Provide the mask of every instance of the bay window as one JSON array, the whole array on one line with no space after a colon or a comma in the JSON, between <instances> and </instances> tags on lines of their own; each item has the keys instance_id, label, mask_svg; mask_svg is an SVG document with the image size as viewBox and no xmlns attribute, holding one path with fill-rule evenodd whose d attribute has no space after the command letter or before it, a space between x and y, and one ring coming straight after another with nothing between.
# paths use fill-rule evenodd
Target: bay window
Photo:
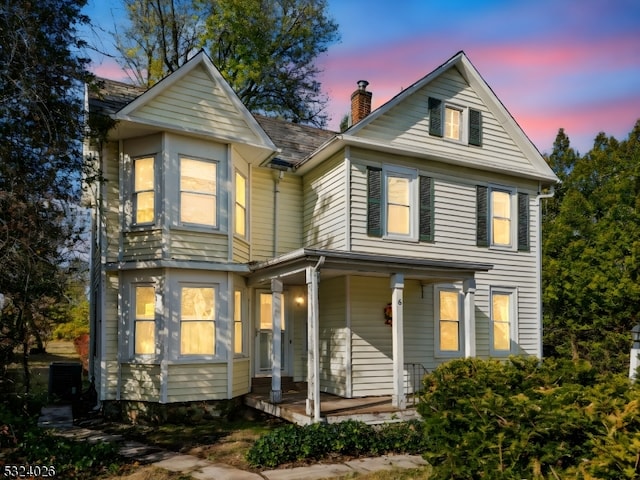
<instances>
[{"instance_id":1,"label":"bay window","mask_svg":"<svg viewBox=\"0 0 640 480\"><path fill-rule=\"evenodd\" d=\"M180 223L185 224L192 224L213 227L217 226L217 163L211 161L180 157Z\"/></svg>"},{"instance_id":2,"label":"bay window","mask_svg":"<svg viewBox=\"0 0 640 480\"><path fill-rule=\"evenodd\" d=\"M181 286L180 291L180 355L214 355L216 339L216 289L212 286Z\"/></svg>"},{"instance_id":3,"label":"bay window","mask_svg":"<svg viewBox=\"0 0 640 480\"><path fill-rule=\"evenodd\" d=\"M134 312L134 325L133 329L134 335L134 355L154 355L156 342L155 335L156 326L155 317L155 288L151 285L135 285L133 288L133 299L134 305L132 310Z\"/></svg>"},{"instance_id":4,"label":"bay window","mask_svg":"<svg viewBox=\"0 0 640 480\"><path fill-rule=\"evenodd\" d=\"M235 225L235 234L241 237L246 237L247 231L247 185L246 178L238 172L235 173L235 209L234 213Z\"/></svg>"},{"instance_id":5,"label":"bay window","mask_svg":"<svg viewBox=\"0 0 640 480\"><path fill-rule=\"evenodd\" d=\"M145 157L139 158L133 160L133 171L134 183L133 194L134 224L152 224L155 220L155 157Z\"/></svg>"}]
</instances>

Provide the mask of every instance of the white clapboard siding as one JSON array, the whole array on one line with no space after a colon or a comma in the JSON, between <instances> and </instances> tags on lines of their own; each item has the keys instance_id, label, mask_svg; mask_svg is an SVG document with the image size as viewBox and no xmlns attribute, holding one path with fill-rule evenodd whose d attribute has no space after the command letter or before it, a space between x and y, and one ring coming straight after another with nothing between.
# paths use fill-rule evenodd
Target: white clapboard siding
<instances>
[{"instance_id":1,"label":"white clapboard siding","mask_svg":"<svg viewBox=\"0 0 640 480\"><path fill-rule=\"evenodd\" d=\"M250 359L248 358L234 360L233 369L232 397L236 397L250 392L250 388L249 380L250 378Z\"/></svg>"},{"instance_id":2,"label":"white clapboard siding","mask_svg":"<svg viewBox=\"0 0 640 480\"><path fill-rule=\"evenodd\" d=\"M104 362L105 370L105 377L100 381L104 386L103 393L104 391L104 397L101 397L101 400L114 400L117 398L118 382L118 372L119 364L115 359L114 361L108 361Z\"/></svg>"},{"instance_id":3,"label":"white clapboard siding","mask_svg":"<svg viewBox=\"0 0 640 480\"><path fill-rule=\"evenodd\" d=\"M123 244L122 261L161 259L162 255L162 229L151 229L149 230L132 231L123 233Z\"/></svg>"},{"instance_id":4,"label":"white clapboard siding","mask_svg":"<svg viewBox=\"0 0 640 480\"><path fill-rule=\"evenodd\" d=\"M498 166L517 172L535 173L536 169L524 155L501 124L456 69L450 69L417 92L395 106L385 114L376 119L355 134L360 137L364 137L398 146L403 146L453 158L463 156L477 164ZM428 97L436 97L457 106L473 108L482 112L482 148L458 143L429 135ZM466 119L462 119L466 129Z\"/></svg>"},{"instance_id":5,"label":"white clapboard siding","mask_svg":"<svg viewBox=\"0 0 640 480\"><path fill-rule=\"evenodd\" d=\"M182 128L192 131L199 131L209 135L213 134L225 138L237 138L252 143L260 142L255 134L248 126L245 119L229 99L218 83L208 73L200 66L193 69L185 78L168 88L132 113L131 118L170 125L174 128Z\"/></svg>"},{"instance_id":6,"label":"white clapboard siding","mask_svg":"<svg viewBox=\"0 0 640 480\"><path fill-rule=\"evenodd\" d=\"M168 373L167 398L167 402L180 402L228 399L227 391L228 387L227 380L227 363L206 363L204 364L193 364L169 365Z\"/></svg>"},{"instance_id":7,"label":"white clapboard siding","mask_svg":"<svg viewBox=\"0 0 640 480\"><path fill-rule=\"evenodd\" d=\"M118 349L118 321L119 323L118 312L119 284L118 274L111 273L106 275L106 283L104 303L106 309L102 313L101 321L104 322L104 327L106 334L104 341L104 349L102 353L104 360L116 360Z\"/></svg>"},{"instance_id":8,"label":"white clapboard siding","mask_svg":"<svg viewBox=\"0 0 640 480\"><path fill-rule=\"evenodd\" d=\"M224 234L184 230L172 229L170 233L170 257L175 260L217 261L226 261L228 257L228 236Z\"/></svg>"},{"instance_id":9,"label":"white clapboard siding","mask_svg":"<svg viewBox=\"0 0 640 480\"><path fill-rule=\"evenodd\" d=\"M143 401L158 402L160 399L160 365L127 364L121 364L121 400Z\"/></svg>"},{"instance_id":10,"label":"white clapboard siding","mask_svg":"<svg viewBox=\"0 0 640 480\"><path fill-rule=\"evenodd\" d=\"M347 365L347 334L346 323L345 276L322 281L319 290L319 300L320 304L319 315L319 334L320 350L319 354L320 366L320 387L321 391L339 395L346 395Z\"/></svg>"},{"instance_id":11,"label":"white clapboard siding","mask_svg":"<svg viewBox=\"0 0 640 480\"><path fill-rule=\"evenodd\" d=\"M306 175L304 179L304 214L303 218L304 230L304 247L309 248L341 250L346 249L346 238L347 232L345 211L347 194L346 185L346 168L343 156L337 155Z\"/></svg>"},{"instance_id":12,"label":"white clapboard siding","mask_svg":"<svg viewBox=\"0 0 640 480\"><path fill-rule=\"evenodd\" d=\"M118 146L117 142L109 142L105 148L106 161L104 171L104 187L105 197L102 212L105 229L107 262L113 262L118 260L120 249L119 236L121 228L120 226L119 211L120 199L119 180Z\"/></svg>"}]
</instances>

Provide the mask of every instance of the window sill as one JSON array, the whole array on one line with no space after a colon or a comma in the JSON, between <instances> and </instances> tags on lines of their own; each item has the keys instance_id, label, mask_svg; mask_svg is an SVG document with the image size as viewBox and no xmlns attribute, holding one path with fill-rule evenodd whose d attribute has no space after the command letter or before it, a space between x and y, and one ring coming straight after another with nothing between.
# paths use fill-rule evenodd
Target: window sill
<instances>
[{"instance_id":1,"label":"window sill","mask_svg":"<svg viewBox=\"0 0 640 480\"><path fill-rule=\"evenodd\" d=\"M193 232L213 234L227 234L218 227L211 227L196 225L174 225L170 227L171 231Z\"/></svg>"}]
</instances>

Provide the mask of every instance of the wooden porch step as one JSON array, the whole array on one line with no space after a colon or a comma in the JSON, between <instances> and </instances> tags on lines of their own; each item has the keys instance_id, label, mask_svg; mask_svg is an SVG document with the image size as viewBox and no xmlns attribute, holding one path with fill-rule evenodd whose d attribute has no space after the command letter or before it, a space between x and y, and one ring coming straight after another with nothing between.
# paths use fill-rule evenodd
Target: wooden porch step
<instances>
[{"instance_id":1,"label":"wooden porch step","mask_svg":"<svg viewBox=\"0 0 640 480\"><path fill-rule=\"evenodd\" d=\"M253 377L251 384L251 393L269 394L271 391L271 377ZM283 392L287 392L297 390L299 389L297 383L293 381L293 376L282 376L281 379L281 387Z\"/></svg>"}]
</instances>

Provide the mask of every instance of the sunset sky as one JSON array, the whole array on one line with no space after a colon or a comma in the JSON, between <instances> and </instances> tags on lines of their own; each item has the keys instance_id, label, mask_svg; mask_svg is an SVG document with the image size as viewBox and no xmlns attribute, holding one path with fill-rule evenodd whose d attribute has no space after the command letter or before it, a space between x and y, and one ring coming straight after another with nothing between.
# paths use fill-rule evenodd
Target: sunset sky
<instances>
[{"instance_id":1,"label":"sunset sky","mask_svg":"<svg viewBox=\"0 0 640 480\"><path fill-rule=\"evenodd\" d=\"M357 79L369 80L375 109L462 49L541 153L550 151L559 128L563 127L571 139L571 145L584 154L592 147L594 138L600 130L621 140L627 137L640 114L640 0L394 0L329 0L329 11L340 27L341 41L331 46L319 61L324 72L320 79L329 99L328 112L331 118L328 128L337 129L341 118L349 111L350 94L355 90ZM85 11L97 26L109 31L113 30L114 20L124 16L120 0L90 0ZM92 69L100 76L123 80L127 78L114 61L96 54ZM100 48L111 50L112 39L105 35L93 35L87 40L103 42Z\"/></svg>"}]
</instances>

